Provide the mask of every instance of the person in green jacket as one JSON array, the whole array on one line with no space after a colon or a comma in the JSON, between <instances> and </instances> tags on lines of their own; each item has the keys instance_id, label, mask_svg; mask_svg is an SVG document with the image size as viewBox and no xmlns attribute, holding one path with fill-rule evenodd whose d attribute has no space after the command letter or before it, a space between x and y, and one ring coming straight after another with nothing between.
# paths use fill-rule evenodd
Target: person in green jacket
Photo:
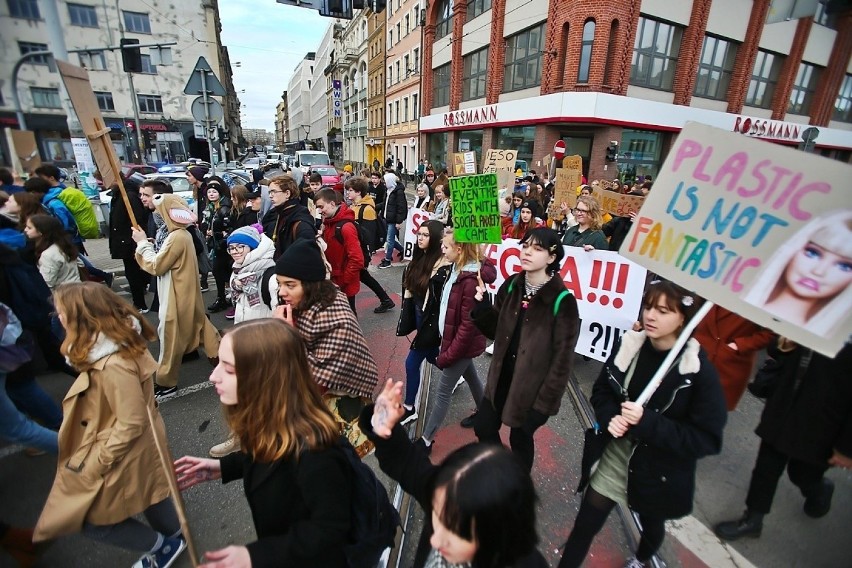
<instances>
[{"instance_id":1,"label":"person in green jacket","mask_svg":"<svg viewBox=\"0 0 852 568\"><path fill-rule=\"evenodd\" d=\"M602 215L600 205L593 197L585 195L578 197L576 205L572 212L578 224L565 232L562 241L563 245L583 247L587 251L598 249L603 250L608 250L608 242L601 228L602 222ZM563 210L563 214L567 213L567 205Z\"/></svg>"}]
</instances>

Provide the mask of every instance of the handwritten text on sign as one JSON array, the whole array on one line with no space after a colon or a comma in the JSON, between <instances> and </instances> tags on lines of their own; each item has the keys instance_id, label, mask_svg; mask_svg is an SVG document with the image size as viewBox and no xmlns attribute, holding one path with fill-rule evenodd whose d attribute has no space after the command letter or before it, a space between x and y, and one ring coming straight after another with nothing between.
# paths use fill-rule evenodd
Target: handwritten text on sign
<instances>
[{"instance_id":1,"label":"handwritten text on sign","mask_svg":"<svg viewBox=\"0 0 852 568\"><path fill-rule=\"evenodd\" d=\"M413 258L414 249L417 245L417 237L418 231L422 225L428 222L431 218L431 214L423 209L415 208L409 208L404 230L403 241L404 250L403 259L408 260Z\"/></svg>"},{"instance_id":2,"label":"handwritten text on sign","mask_svg":"<svg viewBox=\"0 0 852 568\"><path fill-rule=\"evenodd\" d=\"M646 274L645 269L611 251L585 251L581 248L565 246L566 255L560 270L560 274L566 287L577 300L582 326L576 352L602 361L606 360L615 342L625 330L630 329L638 317ZM521 250L517 240L507 240L499 245L490 245L485 248L485 255L497 266L497 280L487 287L494 294L508 277L521 271L520 256Z\"/></svg>"},{"instance_id":3,"label":"handwritten text on sign","mask_svg":"<svg viewBox=\"0 0 852 568\"><path fill-rule=\"evenodd\" d=\"M478 243L501 243L501 220L498 199L497 176L492 173L450 178L451 201L453 214L454 232L454 237L457 242Z\"/></svg>"},{"instance_id":4,"label":"handwritten text on sign","mask_svg":"<svg viewBox=\"0 0 852 568\"><path fill-rule=\"evenodd\" d=\"M852 273L823 274L814 258L834 255L852 265L852 210L848 190L852 166L695 123L689 123L681 132L622 247L621 254L740 315L831 357L838 351L852 331Z\"/></svg>"}]
</instances>

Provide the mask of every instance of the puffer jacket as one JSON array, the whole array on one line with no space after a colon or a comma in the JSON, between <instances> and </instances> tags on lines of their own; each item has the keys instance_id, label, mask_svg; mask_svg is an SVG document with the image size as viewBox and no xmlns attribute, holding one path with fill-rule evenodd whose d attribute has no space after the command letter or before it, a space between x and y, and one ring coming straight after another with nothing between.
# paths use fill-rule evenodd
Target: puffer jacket
<instances>
[{"instance_id":1,"label":"puffer jacket","mask_svg":"<svg viewBox=\"0 0 852 568\"><path fill-rule=\"evenodd\" d=\"M331 266L331 279L343 292L348 297L354 297L360 291L360 272L364 267L364 255L361 248L354 212L342 202L333 218L323 219L323 238L327 245L325 255Z\"/></svg>"},{"instance_id":2,"label":"puffer jacket","mask_svg":"<svg viewBox=\"0 0 852 568\"><path fill-rule=\"evenodd\" d=\"M476 305L475 295L478 284L476 272L461 272L451 290L442 334L440 352L437 359L437 366L442 369L452 365L462 359L474 358L484 353L486 341L485 337L472 321L471 312ZM496 278L496 266L484 259L480 271L481 279L487 284L494 282Z\"/></svg>"},{"instance_id":3,"label":"puffer jacket","mask_svg":"<svg viewBox=\"0 0 852 568\"><path fill-rule=\"evenodd\" d=\"M275 266L274 256L274 243L265 235L261 235L261 242L256 248L248 253L241 265L234 264L230 282L231 296L234 303L235 311L234 323L255 319L271 317L272 309L263 301L261 291L264 286L268 286L268 278L274 279L274 275L265 274L268 268Z\"/></svg>"}]
</instances>

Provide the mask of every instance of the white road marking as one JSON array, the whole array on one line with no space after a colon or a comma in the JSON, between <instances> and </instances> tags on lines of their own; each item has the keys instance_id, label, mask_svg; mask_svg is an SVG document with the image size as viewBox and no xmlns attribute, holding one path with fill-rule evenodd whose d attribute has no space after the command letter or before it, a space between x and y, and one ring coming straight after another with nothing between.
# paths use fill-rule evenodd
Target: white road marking
<instances>
[{"instance_id":1,"label":"white road marking","mask_svg":"<svg viewBox=\"0 0 852 568\"><path fill-rule=\"evenodd\" d=\"M709 528L692 516L666 522L667 532L679 540L682 545L710 567L717 568L755 568L757 567L729 545L720 540Z\"/></svg>"}]
</instances>

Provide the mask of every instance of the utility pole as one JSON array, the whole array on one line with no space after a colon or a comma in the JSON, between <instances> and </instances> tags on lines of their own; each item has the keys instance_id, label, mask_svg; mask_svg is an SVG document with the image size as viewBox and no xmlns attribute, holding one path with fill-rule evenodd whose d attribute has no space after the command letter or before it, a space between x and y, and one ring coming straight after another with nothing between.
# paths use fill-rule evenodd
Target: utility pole
<instances>
[{"instance_id":1,"label":"utility pole","mask_svg":"<svg viewBox=\"0 0 852 568\"><path fill-rule=\"evenodd\" d=\"M144 163L145 149L139 114L138 99L134 84L133 77L131 72L126 72L129 85L133 108L137 143L139 163ZM116 14L117 14L120 39L125 39L125 30L121 15L121 11L119 5L119 0L115 0Z\"/></svg>"}]
</instances>

